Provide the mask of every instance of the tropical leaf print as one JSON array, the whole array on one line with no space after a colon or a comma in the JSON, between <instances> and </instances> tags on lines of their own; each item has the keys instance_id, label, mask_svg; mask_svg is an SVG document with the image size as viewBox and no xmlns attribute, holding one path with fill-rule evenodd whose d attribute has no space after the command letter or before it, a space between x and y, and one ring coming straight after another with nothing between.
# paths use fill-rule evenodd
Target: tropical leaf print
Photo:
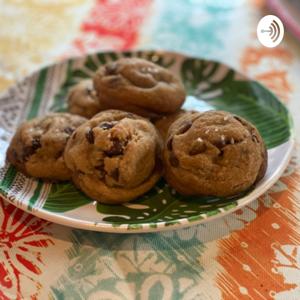
<instances>
[{"instance_id":1,"label":"tropical leaf print","mask_svg":"<svg viewBox=\"0 0 300 300\"><path fill-rule=\"evenodd\" d=\"M217 109L227 110L243 116L253 122L261 132L269 148L279 145L289 138L291 125L288 112L273 94L257 83L246 79L238 73L220 63L193 58L187 58L180 54L151 51L117 52L96 53L82 58L72 59L58 66L54 66L55 72L62 72L60 79L63 83L61 87L56 87L57 91L53 102L53 97L46 97L48 91L47 87L52 73L52 67L43 69L37 77L34 94L28 112L28 117L33 117L38 113L42 103L53 111L65 111L67 94L72 86L83 79L92 77L99 66L122 57L138 57L145 58L169 69L175 74L181 76L188 93L184 108L202 111ZM163 179L147 194L128 204L113 206L95 203L81 192L71 183L45 184L20 175L14 168L6 166L5 173L0 185L0 191L15 203L26 209L37 210L47 215L47 212L60 213L63 219L65 213L69 216L73 215L71 211L86 206L93 216L89 219L96 227L104 223L127 230L128 229L159 228L184 222L193 222L219 214L238 206L237 200L242 198L245 194L239 196L233 199L229 198L205 197L184 197L179 195L167 185ZM15 201L16 196L23 198L22 203Z\"/></svg>"},{"instance_id":2,"label":"tropical leaf print","mask_svg":"<svg viewBox=\"0 0 300 300\"><path fill-rule=\"evenodd\" d=\"M52 185L51 190L44 205L43 204L43 209L54 212L63 212L71 210L90 203L93 201L90 199L81 192L75 188L73 184L69 183L61 184L63 183L57 183Z\"/></svg>"},{"instance_id":3,"label":"tropical leaf print","mask_svg":"<svg viewBox=\"0 0 300 300\"><path fill-rule=\"evenodd\" d=\"M103 220L112 223L116 226L128 223L133 230L136 225L136 229L140 228L139 223L152 223L151 226L156 227L158 222L165 222L170 225L178 223L178 219L187 218L191 221L203 218L205 215L210 216L219 213L219 208L225 209L234 207L237 203L231 198L205 197L185 197L179 194L167 185L163 179L151 191L136 201L121 205L120 205L117 211L114 206L97 203L97 209L99 212L109 216L103 218Z\"/></svg>"},{"instance_id":4,"label":"tropical leaf print","mask_svg":"<svg viewBox=\"0 0 300 300\"><path fill-rule=\"evenodd\" d=\"M246 80L240 75L225 66L215 62L209 62L204 60L194 59L186 59L182 65L181 72L183 80L188 91L196 97L205 101L216 109L228 111L240 115L255 124L263 137L268 148L272 148L285 142L289 139L291 122L290 117L286 108L274 95L260 84L254 81Z\"/></svg>"}]
</instances>

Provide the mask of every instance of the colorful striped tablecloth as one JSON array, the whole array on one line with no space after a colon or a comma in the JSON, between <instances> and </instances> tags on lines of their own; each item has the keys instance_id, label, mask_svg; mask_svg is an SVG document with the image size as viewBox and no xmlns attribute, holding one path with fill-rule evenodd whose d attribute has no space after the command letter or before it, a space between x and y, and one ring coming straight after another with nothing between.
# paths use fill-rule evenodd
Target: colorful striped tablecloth
<instances>
[{"instance_id":1,"label":"colorful striped tablecloth","mask_svg":"<svg viewBox=\"0 0 300 300\"><path fill-rule=\"evenodd\" d=\"M0 299L168 299L271 299L294 300L300 299L300 175L299 148L295 148L292 160L282 177L269 191L246 207L219 220L181 230L162 233L128 235L96 233L73 229L50 223L29 215L0 199ZM264 0L239 0L229 1L199 0L154 1L148 0L98 0L94 1L74 0L0 0L0 90L4 90L18 79L44 65L72 56L104 49L122 50L136 48L168 49L222 61L263 83L276 93L290 109L294 117L296 136L300 134L300 46L287 32L281 46L271 49L262 47L256 39L256 26L261 17L269 13L264 7ZM7 106L11 103L0 103Z\"/></svg>"}]
</instances>

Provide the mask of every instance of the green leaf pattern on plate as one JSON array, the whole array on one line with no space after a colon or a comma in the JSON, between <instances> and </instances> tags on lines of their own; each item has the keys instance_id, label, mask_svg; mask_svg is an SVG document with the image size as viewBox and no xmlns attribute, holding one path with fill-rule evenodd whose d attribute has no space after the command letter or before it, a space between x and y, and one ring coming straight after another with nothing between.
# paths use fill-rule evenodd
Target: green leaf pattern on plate
<instances>
[{"instance_id":1,"label":"green leaf pattern on plate","mask_svg":"<svg viewBox=\"0 0 300 300\"><path fill-rule=\"evenodd\" d=\"M51 108L55 110L63 107L70 86L83 79L88 78L103 64L121 57L142 57L171 69L178 70L185 85L188 94L194 96L193 99L188 98L188 102L197 99L209 108L226 110L240 115L253 122L257 126L264 138L268 147L273 147L286 141L289 137L288 114L285 107L267 90L256 82L247 80L233 70L219 63L193 58L188 58L180 62L171 57L165 56L155 52L140 52L110 53L102 53L88 56L80 68L72 69L72 60L68 64L65 82L55 99L55 103L61 103L63 106L57 105ZM192 222L207 217L215 215L222 211L237 205L236 201L214 197L197 197L186 199L168 187L163 179L150 192L131 203L115 206L97 204L97 211L104 215L103 220L118 226L129 223L131 229L139 229L141 223L148 223L155 227L157 222L164 222L170 225L177 223L179 219L186 218ZM88 199L71 185L64 185L60 188L53 187L43 208L50 211L61 212L76 208L88 203Z\"/></svg>"},{"instance_id":2,"label":"green leaf pattern on plate","mask_svg":"<svg viewBox=\"0 0 300 300\"><path fill-rule=\"evenodd\" d=\"M123 57L139 57L147 59L168 68L174 73L181 77L185 85L188 95L185 107L202 110L220 109L241 115L255 124L261 133L269 149L282 144L290 138L291 122L289 114L284 105L269 91L258 83L247 79L240 74L220 63L193 58L186 58L179 54L148 51L132 52L116 53L110 52L90 55L83 59L72 59L64 63L62 85L58 90L50 106L50 111L67 111L66 98L71 87L82 79L90 78L101 64ZM91 200L78 190L71 183L53 184L45 196L45 191L39 184L31 194L32 209L38 209L55 213L64 214L86 205L99 212L99 222L106 222L115 228L127 224L127 229L137 230L147 226L153 228L177 224L184 220L191 222L210 217L238 206L238 201L243 195L235 199L229 199L213 197L190 197L186 198L173 191L162 178L155 187L145 195L130 203L121 205L113 206L101 204L94 205ZM15 177L17 171L11 167L5 172L5 176L0 183L0 192L6 195L12 192L12 186L17 183L19 176ZM37 112L41 101L39 96L39 101L32 101L29 111ZM39 88L38 92L47 93ZM40 201L41 195L45 198Z\"/></svg>"}]
</instances>

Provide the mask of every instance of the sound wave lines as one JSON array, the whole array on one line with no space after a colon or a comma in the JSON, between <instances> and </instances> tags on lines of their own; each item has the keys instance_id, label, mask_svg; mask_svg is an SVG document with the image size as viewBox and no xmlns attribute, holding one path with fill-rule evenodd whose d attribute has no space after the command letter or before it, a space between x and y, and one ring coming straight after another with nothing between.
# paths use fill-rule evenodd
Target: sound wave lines
<instances>
[{"instance_id":1,"label":"sound wave lines","mask_svg":"<svg viewBox=\"0 0 300 300\"><path fill-rule=\"evenodd\" d=\"M271 24L270 25L268 30L262 29L261 32L264 33L268 32L270 37L274 43L275 42L278 40L278 39L280 35L280 29L279 24L275 21L277 20L273 20Z\"/></svg>"}]
</instances>

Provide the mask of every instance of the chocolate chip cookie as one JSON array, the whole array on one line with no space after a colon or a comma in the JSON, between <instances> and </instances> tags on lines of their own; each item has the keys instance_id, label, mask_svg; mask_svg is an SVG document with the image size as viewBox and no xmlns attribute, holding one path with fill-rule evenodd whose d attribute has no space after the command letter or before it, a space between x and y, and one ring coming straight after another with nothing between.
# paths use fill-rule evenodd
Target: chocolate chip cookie
<instances>
[{"instance_id":1,"label":"chocolate chip cookie","mask_svg":"<svg viewBox=\"0 0 300 300\"><path fill-rule=\"evenodd\" d=\"M68 110L70 113L79 115L87 118L91 118L96 114L101 111L101 106L98 98L94 89L92 80L83 80L77 84L73 87L71 89L68 96Z\"/></svg>"},{"instance_id":2,"label":"chocolate chip cookie","mask_svg":"<svg viewBox=\"0 0 300 300\"><path fill-rule=\"evenodd\" d=\"M154 126L147 120L134 114L115 110L110 110L101 112L77 129L69 140L67 144L64 156L67 166L72 170L74 183L85 193L91 198L103 203L114 204L130 201L143 194L153 187L161 175L161 166L160 157L162 144L159 136Z\"/></svg>"},{"instance_id":3,"label":"chocolate chip cookie","mask_svg":"<svg viewBox=\"0 0 300 300\"><path fill-rule=\"evenodd\" d=\"M142 116L151 118L166 114L170 114L176 112L181 106L185 99L185 91L182 82L172 73L168 70L153 63L146 60L135 58L123 58L105 65L99 68L94 77L94 85L96 90L99 95L100 102L107 108L119 109L129 111L138 114Z\"/></svg>"},{"instance_id":4,"label":"chocolate chip cookie","mask_svg":"<svg viewBox=\"0 0 300 300\"><path fill-rule=\"evenodd\" d=\"M170 127L174 122L185 114L192 114L196 112L194 111L187 111L182 109L177 112L176 113L164 116L154 121L154 124L157 129L161 135L164 141L167 137L168 131Z\"/></svg>"},{"instance_id":5,"label":"chocolate chip cookie","mask_svg":"<svg viewBox=\"0 0 300 300\"><path fill-rule=\"evenodd\" d=\"M23 123L17 130L13 138L7 151L7 160L20 171L30 176L44 179L52 181L63 181L71 178L71 173L65 164L63 154L66 143L70 136L77 127L86 121L85 118L67 113L54 113L43 117L39 117Z\"/></svg>"},{"instance_id":6,"label":"chocolate chip cookie","mask_svg":"<svg viewBox=\"0 0 300 300\"><path fill-rule=\"evenodd\" d=\"M163 157L165 168L165 177L169 184L179 192L185 195L201 195L230 196L235 195L247 190L254 184L264 177L267 166L267 152L263 140L255 127L243 118L221 111L210 111L202 113L186 114L173 123L169 130L165 146Z\"/></svg>"}]
</instances>

